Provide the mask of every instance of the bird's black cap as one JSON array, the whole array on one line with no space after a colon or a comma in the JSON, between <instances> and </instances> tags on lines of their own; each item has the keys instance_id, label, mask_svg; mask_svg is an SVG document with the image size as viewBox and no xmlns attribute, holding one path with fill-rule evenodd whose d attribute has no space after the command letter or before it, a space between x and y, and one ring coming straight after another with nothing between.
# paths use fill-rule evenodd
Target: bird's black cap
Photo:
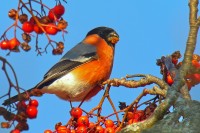
<instances>
[{"instance_id":1,"label":"bird's black cap","mask_svg":"<svg viewBox=\"0 0 200 133\"><path fill-rule=\"evenodd\" d=\"M95 28L88 32L86 36L93 35L91 34L96 34L100 36L102 38L106 40L107 37L110 33L115 32L115 34L117 34L118 35L115 30L111 28L107 27L102 27L104 26Z\"/></svg>"}]
</instances>

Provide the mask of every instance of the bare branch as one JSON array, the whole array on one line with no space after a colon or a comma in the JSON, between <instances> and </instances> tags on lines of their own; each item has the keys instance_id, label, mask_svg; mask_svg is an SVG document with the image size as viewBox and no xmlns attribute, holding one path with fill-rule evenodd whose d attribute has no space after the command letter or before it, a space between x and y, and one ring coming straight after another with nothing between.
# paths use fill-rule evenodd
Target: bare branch
<instances>
[{"instance_id":1,"label":"bare branch","mask_svg":"<svg viewBox=\"0 0 200 133\"><path fill-rule=\"evenodd\" d=\"M130 88L134 88L141 87L151 84L155 83L156 84L162 89L167 90L168 85L163 81L163 80L151 75L137 74L133 75L129 75L126 77L130 78L135 77L142 77L141 79L137 81L133 80L127 80L124 78L120 79L114 78L115 79L110 79L104 82L103 84L110 84L112 86L124 86Z\"/></svg>"}]
</instances>

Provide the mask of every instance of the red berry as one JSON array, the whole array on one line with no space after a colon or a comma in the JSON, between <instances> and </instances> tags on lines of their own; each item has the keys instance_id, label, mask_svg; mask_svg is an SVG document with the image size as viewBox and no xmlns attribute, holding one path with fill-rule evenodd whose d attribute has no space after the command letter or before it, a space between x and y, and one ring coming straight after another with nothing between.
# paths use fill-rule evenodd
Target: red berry
<instances>
[{"instance_id":1,"label":"red berry","mask_svg":"<svg viewBox=\"0 0 200 133\"><path fill-rule=\"evenodd\" d=\"M104 128L102 126L98 125L97 127L96 125L96 129L95 132L100 133L104 133Z\"/></svg>"},{"instance_id":2,"label":"red berry","mask_svg":"<svg viewBox=\"0 0 200 133\"><path fill-rule=\"evenodd\" d=\"M0 44L1 49L5 50L9 49L9 45L10 45L8 40L3 40Z\"/></svg>"},{"instance_id":3,"label":"red berry","mask_svg":"<svg viewBox=\"0 0 200 133\"><path fill-rule=\"evenodd\" d=\"M166 81L168 84L169 85L171 86L174 82L174 81L171 76L169 72L168 74L167 72Z\"/></svg>"},{"instance_id":4,"label":"red berry","mask_svg":"<svg viewBox=\"0 0 200 133\"><path fill-rule=\"evenodd\" d=\"M37 113L38 113L37 107L33 106L28 106L26 110L26 115L27 113L28 118L32 119L37 117Z\"/></svg>"},{"instance_id":5,"label":"red berry","mask_svg":"<svg viewBox=\"0 0 200 133\"><path fill-rule=\"evenodd\" d=\"M92 133L92 132L96 132L95 131L96 124L93 122L89 122L89 125L87 130Z\"/></svg>"},{"instance_id":6,"label":"red berry","mask_svg":"<svg viewBox=\"0 0 200 133\"><path fill-rule=\"evenodd\" d=\"M20 133L20 130L16 129L15 129L10 132L11 133Z\"/></svg>"},{"instance_id":7,"label":"red berry","mask_svg":"<svg viewBox=\"0 0 200 133\"><path fill-rule=\"evenodd\" d=\"M62 16L64 14L65 10L64 6L60 4L54 7L54 12L56 15L57 16Z\"/></svg>"},{"instance_id":8,"label":"red berry","mask_svg":"<svg viewBox=\"0 0 200 133\"><path fill-rule=\"evenodd\" d=\"M38 107L39 104L37 100L35 99L33 99L29 101L29 105L32 106Z\"/></svg>"},{"instance_id":9,"label":"red berry","mask_svg":"<svg viewBox=\"0 0 200 133\"><path fill-rule=\"evenodd\" d=\"M128 124L136 123L140 121L137 119L133 119L135 118L128 120Z\"/></svg>"},{"instance_id":10,"label":"red berry","mask_svg":"<svg viewBox=\"0 0 200 133\"><path fill-rule=\"evenodd\" d=\"M200 68L200 63L198 61L194 60L192 60L192 65L196 68Z\"/></svg>"},{"instance_id":11,"label":"red berry","mask_svg":"<svg viewBox=\"0 0 200 133\"><path fill-rule=\"evenodd\" d=\"M44 133L54 133L50 130L45 130Z\"/></svg>"},{"instance_id":12,"label":"red berry","mask_svg":"<svg viewBox=\"0 0 200 133\"><path fill-rule=\"evenodd\" d=\"M65 126L60 126L56 129L57 133L70 133L70 130Z\"/></svg>"},{"instance_id":13,"label":"red berry","mask_svg":"<svg viewBox=\"0 0 200 133\"><path fill-rule=\"evenodd\" d=\"M45 30L47 34L54 35L58 32L58 29L57 29L55 24L50 23L50 25L49 23L46 27L45 25Z\"/></svg>"},{"instance_id":14,"label":"red berry","mask_svg":"<svg viewBox=\"0 0 200 133\"><path fill-rule=\"evenodd\" d=\"M136 113L134 113L134 115L133 119L135 119L139 120L140 118L140 114Z\"/></svg>"},{"instance_id":15,"label":"red berry","mask_svg":"<svg viewBox=\"0 0 200 133\"><path fill-rule=\"evenodd\" d=\"M200 81L200 74L196 74L198 73L194 74L193 75L195 80Z\"/></svg>"},{"instance_id":16,"label":"red berry","mask_svg":"<svg viewBox=\"0 0 200 133\"><path fill-rule=\"evenodd\" d=\"M134 113L133 118L138 120L141 121L144 116L144 111L142 110L136 110Z\"/></svg>"},{"instance_id":17,"label":"red berry","mask_svg":"<svg viewBox=\"0 0 200 133\"><path fill-rule=\"evenodd\" d=\"M9 40L9 49L11 50L20 45L20 43L18 39L17 38L13 38Z\"/></svg>"},{"instance_id":18,"label":"red berry","mask_svg":"<svg viewBox=\"0 0 200 133\"><path fill-rule=\"evenodd\" d=\"M77 122L78 126L84 126L88 127L89 125L89 118L86 116L82 116L78 118Z\"/></svg>"},{"instance_id":19,"label":"red berry","mask_svg":"<svg viewBox=\"0 0 200 133\"><path fill-rule=\"evenodd\" d=\"M72 108L70 112L71 116L73 116L75 118L80 118L78 117L82 116L82 112L81 108L77 107L78 108Z\"/></svg>"},{"instance_id":20,"label":"red berry","mask_svg":"<svg viewBox=\"0 0 200 133\"><path fill-rule=\"evenodd\" d=\"M115 133L115 129L112 127L107 127L106 129L105 127L104 133Z\"/></svg>"},{"instance_id":21,"label":"red berry","mask_svg":"<svg viewBox=\"0 0 200 133\"><path fill-rule=\"evenodd\" d=\"M189 74L185 76L189 79L191 80L186 81L192 85L190 86L192 86L200 82L200 74L197 73L193 74Z\"/></svg>"},{"instance_id":22,"label":"red berry","mask_svg":"<svg viewBox=\"0 0 200 133\"><path fill-rule=\"evenodd\" d=\"M133 118L134 117L134 113L130 111L127 113L127 120L129 120Z\"/></svg>"},{"instance_id":23,"label":"red berry","mask_svg":"<svg viewBox=\"0 0 200 133\"><path fill-rule=\"evenodd\" d=\"M176 59L172 58L172 63L175 65L177 65L178 61L178 59Z\"/></svg>"},{"instance_id":24,"label":"red berry","mask_svg":"<svg viewBox=\"0 0 200 133\"><path fill-rule=\"evenodd\" d=\"M83 126L78 126L76 129L76 133L87 133L87 127Z\"/></svg>"},{"instance_id":25,"label":"red berry","mask_svg":"<svg viewBox=\"0 0 200 133\"><path fill-rule=\"evenodd\" d=\"M38 34L42 34L43 32L41 28L36 24L34 26L34 31Z\"/></svg>"},{"instance_id":26,"label":"red berry","mask_svg":"<svg viewBox=\"0 0 200 133\"><path fill-rule=\"evenodd\" d=\"M94 128L96 126L94 122L89 122L89 126L87 127L91 128Z\"/></svg>"},{"instance_id":27,"label":"red berry","mask_svg":"<svg viewBox=\"0 0 200 133\"><path fill-rule=\"evenodd\" d=\"M105 124L105 127L113 127L114 126L114 122L112 120L108 119L109 120L106 120L104 124Z\"/></svg>"},{"instance_id":28,"label":"red berry","mask_svg":"<svg viewBox=\"0 0 200 133\"><path fill-rule=\"evenodd\" d=\"M53 9L50 9L48 14L48 18L53 21L59 19L61 16L55 13L54 7Z\"/></svg>"},{"instance_id":29,"label":"red berry","mask_svg":"<svg viewBox=\"0 0 200 133\"><path fill-rule=\"evenodd\" d=\"M24 22L22 26L22 30L25 32L30 33L34 30L34 25L30 22L26 21L28 22Z\"/></svg>"},{"instance_id":30,"label":"red berry","mask_svg":"<svg viewBox=\"0 0 200 133\"><path fill-rule=\"evenodd\" d=\"M54 14L54 10L52 9L50 9L48 15L49 19L53 21L54 21L56 16Z\"/></svg>"},{"instance_id":31,"label":"red berry","mask_svg":"<svg viewBox=\"0 0 200 133\"><path fill-rule=\"evenodd\" d=\"M73 128L72 130L71 128L70 133L76 133L76 132Z\"/></svg>"}]
</instances>

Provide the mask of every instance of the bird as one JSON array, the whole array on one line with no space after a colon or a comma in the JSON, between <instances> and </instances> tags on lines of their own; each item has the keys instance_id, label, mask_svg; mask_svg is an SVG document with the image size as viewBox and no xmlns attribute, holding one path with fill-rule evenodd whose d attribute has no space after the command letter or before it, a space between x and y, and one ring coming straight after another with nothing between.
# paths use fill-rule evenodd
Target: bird
<instances>
[{"instance_id":1,"label":"bird","mask_svg":"<svg viewBox=\"0 0 200 133\"><path fill-rule=\"evenodd\" d=\"M102 83L110 77L113 66L114 57L115 51L115 45L119 40L119 36L117 32L113 29L105 26L101 26L93 29L88 32L83 40L71 49L51 68L47 72L44 76L42 81L40 82L34 87L22 93L27 95L27 92L30 92L35 89L39 90L42 94L45 93L54 94L60 98L67 101L73 102L77 102L90 99L98 93L102 89ZM19 96L17 95L4 101L3 105L9 105L18 101L19 101Z\"/></svg>"}]
</instances>

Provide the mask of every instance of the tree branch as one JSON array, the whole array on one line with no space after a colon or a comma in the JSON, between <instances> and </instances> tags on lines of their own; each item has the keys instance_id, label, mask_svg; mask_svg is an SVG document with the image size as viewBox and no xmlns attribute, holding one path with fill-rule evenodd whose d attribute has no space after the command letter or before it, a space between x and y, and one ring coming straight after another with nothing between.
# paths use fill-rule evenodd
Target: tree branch
<instances>
[{"instance_id":1,"label":"tree branch","mask_svg":"<svg viewBox=\"0 0 200 133\"><path fill-rule=\"evenodd\" d=\"M162 129L163 125L158 126L161 128L154 126L153 126L159 120L164 116L166 111L173 105L175 104L177 99L184 99L184 100L181 101L191 100L188 97L185 99L179 96L181 96L181 93L180 95L179 91L185 84L185 80L184 78L190 69L191 67L192 58L194 50L195 50L197 37L199 27L197 19L198 7L198 0L190 0L189 4L190 10L189 20L190 22L190 29L188 39L186 45L186 49L184 55L183 63L180 69L176 70L176 76L174 80L175 81L173 85L170 87L169 87L166 98L155 110L154 112L149 118L142 122L135 123L124 128L121 132L124 133L130 133L143 131L146 129L150 128L153 129L149 131L149 133L153 131L165 131ZM180 110L183 108L186 110L184 105L182 106L177 106L178 110ZM184 93L186 94L190 94L189 93L185 91L189 91L185 89L184 88ZM169 130L167 125L165 129L166 132L170 131ZM172 118L169 122L174 123L174 121ZM192 114L188 112L190 115ZM154 127L152 128L151 128L152 126Z\"/></svg>"}]
</instances>

